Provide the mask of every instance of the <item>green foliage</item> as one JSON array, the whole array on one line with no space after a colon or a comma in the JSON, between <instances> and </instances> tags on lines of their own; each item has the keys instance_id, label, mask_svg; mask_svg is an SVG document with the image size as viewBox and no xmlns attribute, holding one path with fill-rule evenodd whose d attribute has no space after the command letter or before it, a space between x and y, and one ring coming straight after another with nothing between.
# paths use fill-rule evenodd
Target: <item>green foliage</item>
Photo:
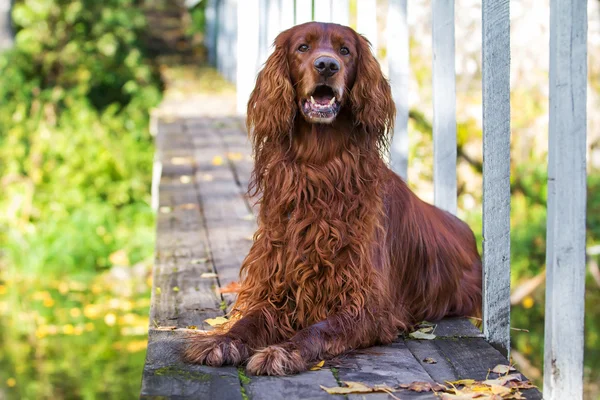
<instances>
[{"instance_id":1,"label":"green foliage","mask_svg":"<svg viewBox=\"0 0 600 400\"><path fill-rule=\"evenodd\" d=\"M132 262L150 256L153 244L153 216L148 203L153 151L151 138L148 132L148 111L159 102L161 88L156 69L146 58L140 41L146 23L139 2L132 0L77 0L23 0L14 5L13 16L17 29L15 49L0 55L0 173L4 189L0 198L0 240L4 245L0 268L25 274L49 273L92 274L98 269L109 265L108 254L124 248Z\"/></svg>"}]
</instances>

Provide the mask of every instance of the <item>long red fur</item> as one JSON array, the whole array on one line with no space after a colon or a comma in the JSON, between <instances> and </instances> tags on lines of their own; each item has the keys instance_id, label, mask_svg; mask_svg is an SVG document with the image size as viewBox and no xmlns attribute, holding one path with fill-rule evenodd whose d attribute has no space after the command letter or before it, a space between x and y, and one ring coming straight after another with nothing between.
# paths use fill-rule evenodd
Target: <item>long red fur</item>
<instances>
[{"instance_id":1,"label":"long red fur","mask_svg":"<svg viewBox=\"0 0 600 400\"><path fill-rule=\"evenodd\" d=\"M452 215L420 200L384 162L381 155L387 148L395 113L390 87L371 52L368 41L349 28L333 24L307 23L283 32L276 39L274 52L259 75L248 105L247 125L253 142L255 163L250 190L259 205L258 226L253 245L241 268L243 282L231 316L234 323L214 334L193 336L187 344L184 358L190 362L215 366L246 363L249 373L276 375L291 374L306 370L313 362L357 348L389 343L402 331L423 320L438 320L446 316L478 316L481 308L481 263L473 233L467 225ZM331 124L311 123L302 116L298 105L301 98L308 96L320 79L311 66L314 58L296 51L298 43L309 42L316 55L331 53L341 43L350 48L352 57L343 58L341 70L330 80L344 88L340 112Z\"/></svg>"}]
</instances>

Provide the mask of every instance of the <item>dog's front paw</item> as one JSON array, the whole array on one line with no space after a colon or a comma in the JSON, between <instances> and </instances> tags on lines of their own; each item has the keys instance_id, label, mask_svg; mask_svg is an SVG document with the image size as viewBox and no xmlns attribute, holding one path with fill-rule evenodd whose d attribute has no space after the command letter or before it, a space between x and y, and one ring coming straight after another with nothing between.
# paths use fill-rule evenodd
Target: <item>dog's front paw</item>
<instances>
[{"instance_id":1,"label":"dog's front paw","mask_svg":"<svg viewBox=\"0 0 600 400\"><path fill-rule=\"evenodd\" d=\"M272 345L256 352L249 360L246 368L249 373L255 375L286 375L295 374L307 370L307 363L301 356L299 350L276 345Z\"/></svg>"},{"instance_id":2,"label":"dog's front paw","mask_svg":"<svg viewBox=\"0 0 600 400\"><path fill-rule=\"evenodd\" d=\"M184 360L190 363L206 365L216 367L224 365L239 365L246 361L250 356L251 352L247 344L240 340L232 338L226 335L196 335L189 338L183 356Z\"/></svg>"}]
</instances>

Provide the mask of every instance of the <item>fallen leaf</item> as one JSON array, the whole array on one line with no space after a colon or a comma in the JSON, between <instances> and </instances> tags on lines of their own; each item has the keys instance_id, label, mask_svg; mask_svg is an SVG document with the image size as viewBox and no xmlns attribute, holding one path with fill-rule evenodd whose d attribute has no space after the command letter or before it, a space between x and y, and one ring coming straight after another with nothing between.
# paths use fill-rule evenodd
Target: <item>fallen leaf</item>
<instances>
[{"instance_id":1,"label":"fallen leaf","mask_svg":"<svg viewBox=\"0 0 600 400\"><path fill-rule=\"evenodd\" d=\"M323 366L325 362L324 360L323 360L319 362L309 369L312 371L315 371L320 370Z\"/></svg>"},{"instance_id":2,"label":"fallen leaf","mask_svg":"<svg viewBox=\"0 0 600 400\"><path fill-rule=\"evenodd\" d=\"M207 262L208 260L208 258L201 258L197 259L193 259L191 262L191 264L202 264Z\"/></svg>"},{"instance_id":3,"label":"fallen leaf","mask_svg":"<svg viewBox=\"0 0 600 400\"><path fill-rule=\"evenodd\" d=\"M187 328L185 329L196 330L197 330L197 326L195 325L190 325L185 327Z\"/></svg>"},{"instance_id":4,"label":"fallen leaf","mask_svg":"<svg viewBox=\"0 0 600 400\"><path fill-rule=\"evenodd\" d=\"M328 393L331 394L341 394L364 393L379 392L383 392L387 393L396 391L392 388L387 386L379 385L372 387L366 385L358 382L344 381L342 383L347 386L343 387L329 387L319 386Z\"/></svg>"},{"instance_id":5,"label":"fallen leaf","mask_svg":"<svg viewBox=\"0 0 600 400\"><path fill-rule=\"evenodd\" d=\"M428 357L428 358L423 359L423 363L424 362L428 364L435 364L438 362L435 359L431 358Z\"/></svg>"},{"instance_id":6,"label":"fallen leaf","mask_svg":"<svg viewBox=\"0 0 600 400\"><path fill-rule=\"evenodd\" d=\"M178 286L176 286L171 289L175 292L179 292L180 290Z\"/></svg>"},{"instance_id":7,"label":"fallen leaf","mask_svg":"<svg viewBox=\"0 0 600 400\"><path fill-rule=\"evenodd\" d=\"M212 165L217 166L219 166L223 164L223 158L224 157L216 155L218 156L214 156L212 160Z\"/></svg>"},{"instance_id":8,"label":"fallen leaf","mask_svg":"<svg viewBox=\"0 0 600 400\"><path fill-rule=\"evenodd\" d=\"M490 385L502 385L500 386L506 385L507 382L514 381L520 381L521 379L520 375L518 374L509 374L511 375L502 376L496 379L486 380L482 382L483 384Z\"/></svg>"},{"instance_id":9,"label":"fallen leaf","mask_svg":"<svg viewBox=\"0 0 600 400\"><path fill-rule=\"evenodd\" d=\"M177 327L175 326L159 326L154 329L161 331L171 331L177 329Z\"/></svg>"},{"instance_id":10,"label":"fallen leaf","mask_svg":"<svg viewBox=\"0 0 600 400\"><path fill-rule=\"evenodd\" d=\"M427 327L420 328L417 330L423 333L429 333L433 332L434 328L433 326L425 326Z\"/></svg>"},{"instance_id":11,"label":"fallen leaf","mask_svg":"<svg viewBox=\"0 0 600 400\"><path fill-rule=\"evenodd\" d=\"M222 325L228 322L229 320L223 317L217 317L213 318L210 318L203 321L205 322L211 326L214 327Z\"/></svg>"},{"instance_id":12,"label":"fallen leaf","mask_svg":"<svg viewBox=\"0 0 600 400\"><path fill-rule=\"evenodd\" d=\"M238 293L240 290L241 286L239 282L230 282L230 283L223 287L217 289L217 292L221 294L226 293Z\"/></svg>"},{"instance_id":13,"label":"fallen leaf","mask_svg":"<svg viewBox=\"0 0 600 400\"><path fill-rule=\"evenodd\" d=\"M519 389L527 389L538 388L529 381L511 381L509 382L508 383L508 387Z\"/></svg>"},{"instance_id":14,"label":"fallen leaf","mask_svg":"<svg viewBox=\"0 0 600 400\"><path fill-rule=\"evenodd\" d=\"M436 335L419 331L415 331L410 333L409 336L410 337L414 339L423 340L432 340L436 338Z\"/></svg>"},{"instance_id":15,"label":"fallen leaf","mask_svg":"<svg viewBox=\"0 0 600 400\"><path fill-rule=\"evenodd\" d=\"M456 386L462 385L467 386L474 384L476 381L473 379L461 379L463 380L451 381L446 381L448 384Z\"/></svg>"},{"instance_id":16,"label":"fallen leaf","mask_svg":"<svg viewBox=\"0 0 600 400\"><path fill-rule=\"evenodd\" d=\"M218 275L216 273L210 272L204 272L206 273L202 273L200 277L203 278L216 278Z\"/></svg>"},{"instance_id":17,"label":"fallen leaf","mask_svg":"<svg viewBox=\"0 0 600 400\"><path fill-rule=\"evenodd\" d=\"M499 374L506 374L511 371L515 371L515 368L509 365L504 365L501 364L497 365L490 371Z\"/></svg>"},{"instance_id":18,"label":"fallen leaf","mask_svg":"<svg viewBox=\"0 0 600 400\"><path fill-rule=\"evenodd\" d=\"M446 387L437 383L421 382L416 381L409 384L400 384L399 387L413 391L418 392L423 392L436 391L447 390Z\"/></svg>"}]
</instances>

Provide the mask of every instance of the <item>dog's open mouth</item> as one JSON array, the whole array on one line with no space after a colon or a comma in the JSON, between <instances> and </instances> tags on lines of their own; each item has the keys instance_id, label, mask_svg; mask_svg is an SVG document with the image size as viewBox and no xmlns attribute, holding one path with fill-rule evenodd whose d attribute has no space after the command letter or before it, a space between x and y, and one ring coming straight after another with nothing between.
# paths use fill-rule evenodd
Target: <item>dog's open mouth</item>
<instances>
[{"instance_id":1,"label":"dog's open mouth","mask_svg":"<svg viewBox=\"0 0 600 400\"><path fill-rule=\"evenodd\" d=\"M316 87L313 93L308 99L304 99L299 102L304 115L309 121L314 122L330 123L336 116L339 111L340 107L339 99L337 99L334 90L330 87L325 85L321 85Z\"/></svg>"}]
</instances>

